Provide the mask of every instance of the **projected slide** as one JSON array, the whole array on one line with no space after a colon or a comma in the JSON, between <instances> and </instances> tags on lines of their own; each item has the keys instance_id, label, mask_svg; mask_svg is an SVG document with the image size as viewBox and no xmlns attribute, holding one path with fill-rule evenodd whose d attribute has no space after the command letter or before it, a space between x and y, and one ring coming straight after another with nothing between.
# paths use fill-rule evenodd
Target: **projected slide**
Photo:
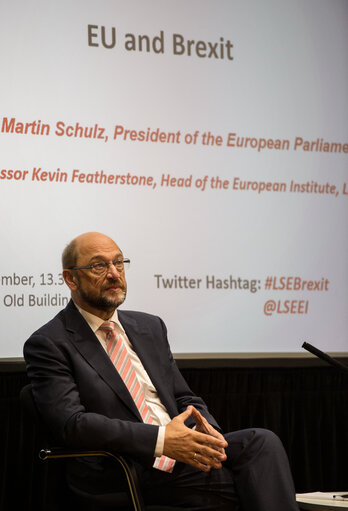
<instances>
[{"instance_id":1,"label":"projected slide","mask_svg":"<svg viewBox=\"0 0 348 511\"><path fill-rule=\"evenodd\" d=\"M127 273L128 293L123 309L141 310L161 316L167 325L174 354L204 354L209 357L259 353L299 353L304 340L327 352L348 352L348 112L347 93L348 3L344 0L188 1L45 1L3 0L0 9L0 100L0 181L2 232L0 259L0 358L22 357L22 346L30 334L66 306L70 295L61 275L61 252L69 241L82 232L99 231L112 237L132 262Z\"/></svg>"}]
</instances>

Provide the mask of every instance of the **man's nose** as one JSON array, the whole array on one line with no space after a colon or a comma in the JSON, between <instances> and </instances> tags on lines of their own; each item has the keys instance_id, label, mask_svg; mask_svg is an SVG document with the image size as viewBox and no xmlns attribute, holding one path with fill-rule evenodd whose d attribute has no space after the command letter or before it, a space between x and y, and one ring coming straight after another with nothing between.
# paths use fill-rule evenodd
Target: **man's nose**
<instances>
[{"instance_id":1,"label":"man's nose","mask_svg":"<svg viewBox=\"0 0 348 511\"><path fill-rule=\"evenodd\" d=\"M113 277L120 278L121 274L117 269L115 265L116 264L110 263L108 266L107 272L107 276L112 275Z\"/></svg>"}]
</instances>

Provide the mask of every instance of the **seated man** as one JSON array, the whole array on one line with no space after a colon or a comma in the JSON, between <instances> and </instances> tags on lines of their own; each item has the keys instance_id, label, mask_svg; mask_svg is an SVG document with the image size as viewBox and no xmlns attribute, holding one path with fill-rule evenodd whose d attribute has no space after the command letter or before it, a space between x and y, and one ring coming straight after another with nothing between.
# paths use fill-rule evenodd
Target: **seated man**
<instances>
[{"instance_id":1,"label":"seated man","mask_svg":"<svg viewBox=\"0 0 348 511\"><path fill-rule=\"evenodd\" d=\"M101 233L85 233L73 240L64 250L62 259L64 279L71 291L71 301L63 311L33 334L25 344L24 355L37 407L52 433L61 444L78 448L111 450L128 456L134 460L143 488L144 499L147 504L167 504L199 510L298 511L293 483L286 454L278 437L268 430L250 429L223 434L202 399L194 395L182 377L170 352L165 324L158 317L139 312L116 310L126 298L125 267L128 261L114 241ZM69 468L68 479L71 485L105 493L113 489L113 469L106 458L77 461Z\"/></svg>"}]
</instances>

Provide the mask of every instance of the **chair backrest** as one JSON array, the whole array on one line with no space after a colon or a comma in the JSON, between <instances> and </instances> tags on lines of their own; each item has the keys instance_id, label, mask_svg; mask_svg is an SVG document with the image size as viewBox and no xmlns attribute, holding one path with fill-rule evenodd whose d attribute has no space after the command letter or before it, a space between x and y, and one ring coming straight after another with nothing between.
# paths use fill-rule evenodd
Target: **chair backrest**
<instances>
[{"instance_id":1,"label":"chair backrest","mask_svg":"<svg viewBox=\"0 0 348 511\"><path fill-rule=\"evenodd\" d=\"M33 509L39 509L45 511L59 511L62 509L68 510L73 509L71 495L66 483L65 477L64 462L62 461L52 464L43 463L39 458L39 453L42 448L48 448L50 445L50 440L44 423L38 411L33 397L31 384L28 384L20 390L20 402L24 415L24 427L21 450L24 454L23 479L27 479L25 485L30 493L29 499Z\"/></svg>"},{"instance_id":2,"label":"chair backrest","mask_svg":"<svg viewBox=\"0 0 348 511\"><path fill-rule=\"evenodd\" d=\"M42 420L35 404L32 392L32 384L28 384L22 388L20 392L20 400L22 407L24 411L31 419L33 421L36 428L40 428L40 430L43 430Z\"/></svg>"}]
</instances>

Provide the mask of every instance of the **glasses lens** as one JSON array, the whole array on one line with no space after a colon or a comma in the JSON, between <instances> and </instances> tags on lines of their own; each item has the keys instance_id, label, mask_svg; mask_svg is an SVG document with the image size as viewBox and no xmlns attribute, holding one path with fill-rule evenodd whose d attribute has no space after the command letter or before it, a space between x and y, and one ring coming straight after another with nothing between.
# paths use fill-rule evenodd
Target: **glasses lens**
<instances>
[{"instance_id":1,"label":"glasses lens","mask_svg":"<svg viewBox=\"0 0 348 511\"><path fill-rule=\"evenodd\" d=\"M123 260L118 260L113 263L116 268L118 271L122 271L124 268L124 264Z\"/></svg>"},{"instance_id":2,"label":"glasses lens","mask_svg":"<svg viewBox=\"0 0 348 511\"><path fill-rule=\"evenodd\" d=\"M99 262L101 263L95 263L92 267L91 269L94 274L101 275L106 272L108 266L107 263Z\"/></svg>"},{"instance_id":3,"label":"glasses lens","mask_svg":"<svg viewBox=\"0 0 348 511\"><path fill-rule=\"evenodd\" d=\"M111 263L102 262L93 264L91 268L91 270L94 274L98 275L102 275L106 273L111 265L114 265L117 271L121 272L128 268L130 263L129 259L125 259L127 260L120 260L114 261Z\"/></svg>"}]
</instances>

